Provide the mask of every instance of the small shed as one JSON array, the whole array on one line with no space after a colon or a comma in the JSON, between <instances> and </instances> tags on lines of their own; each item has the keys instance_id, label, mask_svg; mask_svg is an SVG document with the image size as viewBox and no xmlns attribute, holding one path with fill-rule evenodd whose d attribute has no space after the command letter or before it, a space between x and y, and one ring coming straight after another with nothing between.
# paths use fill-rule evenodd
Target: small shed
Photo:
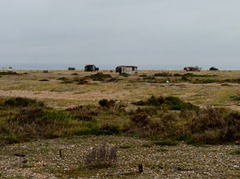
<instances>
[{"instance_id":1,"label":"small shed","mask_svg":"<svg viewBox=\"0 0 240 179\"><path fill-rule=\"evenodd\" d=\"M129 74L133 74L137 73L137 66L126 66L120 65L122 66L117 66L116 68L116 72L118 72L120 74L125 74L123 73Z\"/></svg>"},{"instance_id":2,"label":"small shed","mask_svg":"<svg viewBox=\"0 0 240 179\"><path fill-rule=\"evenodd\" d=\"M201 71L202 68L198 67L199 66L194 67L188 66L190 67L184 67L184 70L187 71Z\"/></svg>"},{"instance_id":3,"label":"small shed","mask_svg":"<svg viewBox=\"0 0 240 179\"><path fill-rule=\"evenodd\" d=\"M68 67L68 70L75 70L75 68L73 67Z\"/></svg>"},{"instance_id":4,"label":"small shed","mask_svg":"<svg viewBox=\"0 0 240 179\"><path fill-rule=\"evenodd\" d=\"M94 65L86 65L85 67L85 71L88 72L100 71L99 70L99 68Z\"/></svg>"},{"instance_id":5,"label":"small shed","mask_svg":"<svg viewBox=\"0 0 240 179\"><path fill-rule=\"evenodd\" d=\"M213 71L218 71L218 68L214 67L212 67L208 70Z\"/></svg>"}]
</instances>

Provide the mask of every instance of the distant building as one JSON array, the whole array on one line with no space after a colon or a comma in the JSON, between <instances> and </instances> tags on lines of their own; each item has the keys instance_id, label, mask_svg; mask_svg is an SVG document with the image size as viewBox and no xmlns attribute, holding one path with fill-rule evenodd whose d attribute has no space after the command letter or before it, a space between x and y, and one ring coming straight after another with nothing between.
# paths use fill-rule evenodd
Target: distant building
<instances>
[{"instance_id":1,"label":"distant building","mask_svg":"<svg viewBox=\"0 0 240 179\"><path fill-rule=\"evenodd\" d=\"M218 71L218 68L212 67L208 70L213 71Z\"/></svg>"},{"instance_id":2,"label":"distant building","mask_svg":"<svg viewBox=\"0 0 240 179\"><path fill-rule=\"evenodd\" d=\"M116 68L116 72L118 72L120 74L125 74L123 73L129 74L133 74L137 73L137 66L117 66Z\"/></svg>"},{"instance_id":3,"label":"distant building","mask_svg":"<svg viewBox=\"0 0 240 179\"><path fill-rule=\"evenodd\" d=\"M187 71L201 71L202 68L201 68L197 66L195 67L185 67L184 70Z\"/></svg>"},{"instance_id":4,"label":"distant building","mask_svg":"<svg viewBox=\"0 0 240 179\"><path fill-rule=\"evenodd\" d=\"M73 67L68 67L68 70L75 70L75 68Z\"/></svg>"},{"instance_id":5,"label":"distant building","mask_svg":"<svg viewBox=\"0 0 240 179\"><path fill-rule=\"evenodd\" d=\"M90 72L99 71L99 68L94 65L86 65L84 69L85 69L86 72Z\"/></svg>"}]
</instances>

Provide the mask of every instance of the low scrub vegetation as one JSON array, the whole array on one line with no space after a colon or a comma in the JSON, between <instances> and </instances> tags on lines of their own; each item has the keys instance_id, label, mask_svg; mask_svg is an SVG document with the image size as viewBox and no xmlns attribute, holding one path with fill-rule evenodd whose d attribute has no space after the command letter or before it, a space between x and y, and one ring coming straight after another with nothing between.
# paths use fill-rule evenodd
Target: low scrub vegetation
<instances>
[{"instance_id":1,"label":"low scrub vegetation","mask_svg":"<svg viewBox=\"0 0 240 179\"><path fill-rule=\"evenodd\" d=\"M100 73L93 74L86 76L82 77L78 77L78 74L76 73L71 74L72 76L76 76L74 77L68 77L70 78L63 77L57 79L60 80L61 80L63 84L64 83L69 83L82 84L80 85L84 84L88 84L89 81L93 81L110 82L117 80L110 75L111 74L106 74L99 72Z\"/></svg>"},{"instance_id":2,"label":"low scrub vegetation","mask_svg":"<svg viewBox=\"0 0 240 179\"><path fill-rule=\"evenodd\" d=\"M86 167L91 168L103 168L110 167L115 164L116 164L117 160L117 153L118 149L116 146L112 146L106 143L104 143L98 146L93 147L90 151L85 157L84 162Z\"/></svg>"},{"instance_id":3,"label":"low scrub vegetation","mask_svg":"<svg viewBox=\"0 0 240 179\"><path fill-rule=\"evenodd\" d=\"M234 95L230 96L231 99L236 101L240 101L240 95Z\"/></svg>"},{"instance_id":4,"label":"low scrub vegetation","mask_svg":"<svg viewBox=\"0 0 240 179\"><path fill-rule=\"evenodd\" d=\"M159 107L163 109L174 110L179 110L190 109L197 108L197 106L195 106L190 103L183 102L182 100L177 97L170 96L166 97L161 96L159 97L151 96L150 98L145 101L139 101L132 103L139 106L147 106L145 105Z\"/></svg>"},{"instance_id":5,"label":"low scrub vegetation","mask_svg":"<svg viewBox=\"0 0 240 179\"><path fill-rule=\"evenodd\" d=\"M99 105L87 105L70 108L63 110L59 110L47 107L44 103L36 100L25 98L0 98L0 144L7 144L35 140L41 138L48 138L63 137L77 135L125 135L152 139L159 145L174 145L178 141L184 141L188 143L220 144L238 141L240 140L240 113L222 108L215 108L211 106L200 108L190 103L186 103L179 98L171 96L167 97L158 97L152 96L146 100L134 102L134 105L137 105L137 109L126 110L128 108L119 101L103 99L99 101Z\"/></svg>"},{"instance_id":6,"label":"low scrub vegetation","mask_svg":"<svg viewBox=\"0 0 240 179\"><path fill-rule=\"evenodd\" d=\"M214 75L209 74L183 73L184 74L165 72L160 72L152 75L139 75L138 82L158 83L164 83L168 82L173 83L180 83L185 82L197 84L214 83L240 83L240 79L238 78L225 78L219 77L219 76L214 74Z\"/></svg>"},{"instance_id":7,"label":"low scrub vegetation","mask_svg":"<svg viewBox=\"0 0 240 179\"><path fill-rule=\"evenodd\" d=\"M240 155L240 150L235 150L230 153L233 155Z\"/></svg>"},{"instance_id":8,"label":"low scrub vegetation","mask_svg":"<svg viewBox=\"0 0 240 179\"><path fill-rule=\"evenodd\" d=\"M17 72L13 71L2 71L1 73L0 71L0 75L19 75Z\"/></svg>"}]
</instances>

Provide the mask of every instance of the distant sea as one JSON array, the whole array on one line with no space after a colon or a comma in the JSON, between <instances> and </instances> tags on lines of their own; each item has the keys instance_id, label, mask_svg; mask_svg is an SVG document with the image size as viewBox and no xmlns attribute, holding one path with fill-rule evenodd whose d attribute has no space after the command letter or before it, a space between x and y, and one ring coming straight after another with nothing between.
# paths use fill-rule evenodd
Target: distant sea
<instances>
[{"instance_id":1,"label":"distant sea","mask_svg":"<svg viewBox=\"0 0 240 179\"><path fill-rule=\"evenodd\" d=\"M10 67L17 70L67 70L69 66L70 67L74 67L77 70L83 70L86 64L75 64L67 63L69 64L57 63L40 63L36 64L32 63L0 63L0 68L3 69L7 69ZM137 65L139 70L181 70L186 66L197 66L195 65L162 65L156 64L158 65ZM119 65L94 64L101 70L113 70ZM240 70L240 67L234 66L214 66L216 67L220 70ZM200 67L204 70L208 70L208 69L213 66L205 65L197 65ZM121 65L134 65L132 64L118 64Z\"/></svg>"}]
</instances>

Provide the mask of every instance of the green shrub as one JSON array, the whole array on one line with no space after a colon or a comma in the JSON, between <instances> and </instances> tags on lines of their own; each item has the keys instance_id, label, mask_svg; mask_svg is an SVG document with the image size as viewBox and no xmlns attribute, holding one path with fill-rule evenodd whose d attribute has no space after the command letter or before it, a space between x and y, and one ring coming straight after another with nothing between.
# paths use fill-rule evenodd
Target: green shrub
<instances>
[{"instance_id":1,"label":"green shrub","mask_svg":"<svg viewBox=\"0 0 240 179\"><path fill-rule=\"evenodd\" d=\"M227 82L236 83L240 83L240 78L236 79L226 79L223 81Z\"/></svg>"},{"instance_id":2,"label":"green shrub","mask_svg":"<svg viewBox=\"0 0 240 179\"><path fill-rule=\"evenodd\" d=\"M99 105L103 107L109 108L115 106L116 101L112 100L103 99L99 101Z\"/></svg>"},{"instance_id":3,"label":"green shrub","mask_svg":"<svg viewBox=\"0 0 240 179\"><path fill-rule=\"evenodd\" d=\"M230 99L237 101L240 101L240 95L234 95L230 96Z\"/></svg>"},{"instance_id":4,"label":"green shrub","mask_svg":"<svg viewBox=\"0 0 240 179\"><path fill-rule=\"evenodd\" d=\"M188 130L192 135L188 139L189 141L197 143L217 144L221 143L237 141L240 139L240 114L237 112L229 112L223 109L214 108L210 106L200 110L199 114L192 119L191 123L188 124Z\"/></svg>"},{"instance_id":5,"label":"green shrub","mask_svg":"<svg viewBox=\"0 0 240 179\"><path fill-rule=\"evenodd\" d=\"M154 76L168 77L170 77L174 75L168 72L161 72L159 73L155 73Z\"/></svg>"},{"instance_id":6,"label":"green shrub","mask_svg":"<svg viewBox=\"0 0 240 179\"><path fill-rule=\"evenodd\" d=\"M79 74L77 73L72 73L71 75L75 76Z\"/></svg>"},{"instance_id":7,"label":"green shrub","mask_svg":"<svg viewBox=\"0 0 240 179\"><path fill-rule=\"evenodd\" d=\"M240 155L240 150L235 150L230 153L232 155Z\"/></svg>"},{"instance_id":8,"label":"green shrub","mask_svg":"<svg viewBox=\"0 0 240 179\"><path fill-rule=\"evenodd\" d=\"M153 147L152 146L152 144L142 144L142 147L149 148Z\"/></svg>"},{"instance_id":9,"label":"green shrub","mask_svg":"<svg viewBox=\"0 0 240 179\"><path fill-rule=\"evenodd\" d=\"M180 98L171 96L165 97L161 96L159 97L151 96L150 98L145 101L140 100L131 104L142 106L146 105L159 107L163 109L176 110L184 110L188 109L189 110L196 109L197 107L190 103L183 102Z\"/></svg>"},{"instance_id":10,"label":"green shrub","mask_svg":"<svg viewBox=\"0 0 240 179\"><path fill-rule=\"evenodd\" d=\"M25 107L34 105L42 107L45 105L41 102L37 101L33 99L20 97L12 97L5 100L5 105L13 107Z\"/></svg>"},{"instance_id":11,"label":"green shrub","mask_svg":"<svg viewBox=\"0 0 240 179\"><path fill-rule=\"evenodd\" d=\"M47 79L41 79L38 81L50 81Z\"/></svg>"},{"instance_id":12,"label":"green shrub","mask_svg":"<svg viewBox=\"0 0 240 179\"><path fill-rule=\"evenodd\" d=\"M3 140L4 140L5 144L12 144L20 142L18 138L15 134L11 134L6 136L5 136Z\"/></svg>"},{"instance_id":13,"label":"green shrub","mask_svg":"<svg viewBox=\"0 0 240 179\"><path fill-rule=\"evenodd\" d=\"M162 96L161 96L157 98L155 96L151 96L147 101L147 103L148 105L159 106L165 103L165 98Z\"/></svg>"},{"instance_id":14,"label":"green shrub","mask_svg":"<svg viewBox=\"0 0 240 179\"><path fill-rule=\"evenodd\" d=\"M206 79L196 79L196 82L199 83L216 83L221 81L214 79L208 78Z\"/></svg>"},{"instance_id":15,"label":"green shrub","mask_svg":"<svg viewBox=\"0 0 240 179\"><path fill-rule=\"evenodd\" d=\"M83 78L78 79L74 80L77 81L77 84L84 85L84 84L88 84L88 81Z\"/></svg>"},{"instance_id":16,"label":"green shrub","mask_svg":"<svg viewBox=\"0 0 240 179\"><path fill-rule=\"evenodd\" d=\"M43 108L41 107L35 106L31 106L29 107L25 107L20 109L18 113L17 113L13 119L10 120L13 122L17 122L19 124L28 124L33 123L38 119L42 117L43 113Z\"/></svg>"},{"instance_id":17,"label":"green shrub","mask_svg":"<svg viewBox=\"0 0 240 179\"><path fill-rule=\"evenodd\" d=\"M42 120L45 121L43 120L48 121L62 121L71 117L72 116L69 116L65 111L53 109L52 110L48 110L44 111L44 113L42 115Z\"/></svg>"},{"instance_id":18,"label":"green shrub","mask_svg":"<svg viewBox=\"0 0 240 179\"><path fill-rule=\"evenodd\" d=\"M110 135L119 134L121 131L119 126L115 124L109 125L111 124L106 124L102 126L101 126L99 130L105 135Z\"/></svg>"},{"instance_id":19,"label":"green shrub","mask_svg":"<svg viewBox=\"0 0 240 179\"><path fill-rule=\"evenodd\" d=\"M129 77L130 75L126 73L121 73L123 74L119 74L124 77Z\"/></svg>"},{"instance_id":20,"label":"green shrub","mask_svg":"<svg viewBox=\"0 0 240 179\"><path fill-rule=\"evenodd\" d=\"M143 106L147 105L147 102L146 102L142 100L136 102L132 102L132 104L139 106Z\"/></svg>"},{"instance_id":21,"label":"green shrub","mask_svg":"<svg viewBox=\"0 0 240 179\"><path fill-rule=\"evenodd\" d=\"M95 116L97 116L99 112L99 109L97 107L93 106L76 106L78 107L70 108L66 109L67 112L75 119L79 121L95 121L94 115Z\"/></svg>"},{"instance_id":22,"label":"green shrub","mask_svg":"<svg viewBox=\"0 0 240 179\"><path fill-rule=\"evenodd\" d=\"M94 74L90 76L86 76L85 78L89 78L93 80L94 81L104 81L106 79L111 79L112 78L110 74L104 74L99 72L99 73Z\"/></svg>"},{"instance_id":23,"label":"green shrub","mask_svg":"<svg viewBox=\"0 0 240 179\"><path fill-rule=\"evenodd\" d=\"M191 80L186 77L187 76L182 76L181 80L182 79L184 81L189 81Z\"/></svg>"},{"instance_id":24,"label":"green shrub","mask_svg":"<svg viewBox=\"0 0 240 179\"><path fill-rule=\"evenodd\" d=\"M61 80L63 84L64 82L64 84L67 83L73 83L73 80L63 77L62 77L57 80Z\"/></svg>"},{"instance_id":25,"label":"green shrub","mask_svg":"<svg viewBox=\"0 0 240 179\"><path fill-rule=\"evenodd\" d=\"M144 112L136 112L131 118L131 123L132 121L133 125L140 126L145 126L149 124L151 120L150 119L148 114Z\"/></svg>"},{"instance_id":26,"label":"green shrub","mask_svg":"<svg viewBox=\"0 0 240 179\"><path fill-rule=\"evenodd\" d=\"M20 75L16 72L12 71L8 71L4 72L0 72L0 75Z\"/></svg>"},{"instance_id":27,"label":"green shrub","mask_svg":"<svg viewBox=\"0 0 240 179\"><path fill-rule=\"evenodd\" d=\"M131 145L125 144L124 144L119 147L122 149L127 149L131 148Z\"/></svg>"},{"instance_id":28,"label":"green shrub","mask_svg":"<svg viewBox=\"0 0 240 179\"><path fill-rule=\"evenodd\" d=\"M193 109L194 107L195 106L190 103L187 103L183 102L180 98L171 96L165 98L166 102L166 104L170 107L167 107L171 110L178 110Z\"/></svg>"}]
</instances>

